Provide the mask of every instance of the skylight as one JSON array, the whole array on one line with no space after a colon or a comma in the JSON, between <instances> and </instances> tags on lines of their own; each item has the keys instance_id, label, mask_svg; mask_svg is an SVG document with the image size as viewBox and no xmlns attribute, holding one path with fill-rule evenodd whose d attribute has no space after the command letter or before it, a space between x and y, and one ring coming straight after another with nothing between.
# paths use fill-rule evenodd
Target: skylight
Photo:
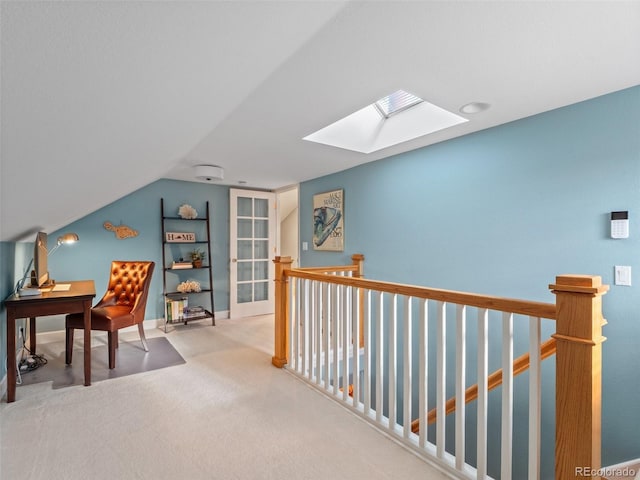
<instances>
[{"instance_id":1,"label":"skylight","mask_svg":"<svg viewBox=\"0 0 640 480\"><path fill-rule=\"evenodd\" d=\"M363 153L370 153L469 121L464 118L430 103L404 90L399 90L305 137L304 140L315 142Z\"/></svg>"}]
</instances>

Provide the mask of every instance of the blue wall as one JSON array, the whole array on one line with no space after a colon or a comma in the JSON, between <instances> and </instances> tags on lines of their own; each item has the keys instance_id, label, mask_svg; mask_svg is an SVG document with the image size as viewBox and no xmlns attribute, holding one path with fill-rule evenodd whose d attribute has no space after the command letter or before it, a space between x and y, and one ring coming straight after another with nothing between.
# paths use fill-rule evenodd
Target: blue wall
<instances>
[{"instance_id":1,"label":"blue wall","mask_svg":"<svg viewBox=\"0 0 640 480\"><path fill-rule=\"evenodd\" d=\"M345 253L301 251L302 266L350 263L351 253L364 253L366 277L376 279L550 302L556 301L547 288L559 273L598 274L612 288L604 298L604 311L607 322L603 358L603 465L640 457L640 410L637 405L640 395L640 263L640 86L587 101L303 183L300 189L300 241L312 243L312 195L343 187L345 199ZM631 232L629 240L609 239L609 213L618 210L629 210ZM543 426L544 478L553 478L553 424ZM613 286L613 265L630 265L636 277L633 287ZM553 370L547 363L543 376L545 397L554 394ZM544 403L544 414L553 419L553 403ZM524 478L521 461L513 478Z\"/></svg>"}]
</instances>

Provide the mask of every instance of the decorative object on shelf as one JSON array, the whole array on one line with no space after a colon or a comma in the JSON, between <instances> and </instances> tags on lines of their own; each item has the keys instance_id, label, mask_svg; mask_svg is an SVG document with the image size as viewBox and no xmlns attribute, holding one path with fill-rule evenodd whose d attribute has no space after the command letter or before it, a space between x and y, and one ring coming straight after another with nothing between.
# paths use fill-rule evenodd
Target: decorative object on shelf
<instances>
[{"instance_id":1,"label":"decorative object on shelf","mask_svg":"<svg viewBox=\"0 0 640 480\"><path fill-rule=\"evenodd\" d=\"M181 282L177 287L177 291L181 293L197 292L201 292L201 287L199 282L194 280L186 280L188 281Z\"/></svg>"},{"instance_id":2,"label":"decorative object on shelf","mask_svg":"<svg viewBox=\"0 0 640 480\"><path fill-rule=\"evenodd\" d=\"M194 268L201 268L203 259L206 257L206 253L202 250L198 249L195 249L188 253L191 257L192 263Z\"/></svg>"},{"instance_id":3,"label":"decorative object on shelf","mask_svg":"<svg viewBox=\"0 0 640 480\"><path fill-rule=\"evenodd\" d=\"M168 243L195 243L196 239L195 233L189 232L166 232L165 237L165 241Z\"/></svg>"},{"instance_id":4,"label":"decorative object on shelf","mask_svg":"<svg viewBox=\"0 0 640 480\"><path fill-rule=\"evenodd\" d=\"M185 262L181 260L182 261L175 262L177 261L173 261L172 264L171 269L189 269L193 268L193 263L191 262Z\"/></svg>"},{"instance_id":5,"label":"decorative object on shelf","mask_svg":"<svg viewBox=\"0 0 640 480\"><path fill-rule=\"evenodd\" d=\"M181 218L186 219L193 219L197 218L198 214L195 208L194 209L191 205L185 204L184 204L178 208L178 214Z\"/></svg>"},{"instance_id":6,"label":"decorative object on shelf","mask_svg":"<svg viewBox=\"0 0 640 480\"><path fill-rule=\"evenodd\" d=\"M122 224L117 226L106 220L103 225L106 230L114 232L117 239L122 239L134 237L138 236L138 231L133 229L128 226Z\"/></svg>"},{"instance_id":7,"label":"decorative object on shelf","mask_svg":"<svg viewBox=\"0 0 640 480\"><path fill-rule=\"evenodd\" d=\"M332 191L315 195L313 197L313 213L314 217L313 244L314 250L335 251L344 251L344 200L343 189Z\"/></svg>"}]
</instances>

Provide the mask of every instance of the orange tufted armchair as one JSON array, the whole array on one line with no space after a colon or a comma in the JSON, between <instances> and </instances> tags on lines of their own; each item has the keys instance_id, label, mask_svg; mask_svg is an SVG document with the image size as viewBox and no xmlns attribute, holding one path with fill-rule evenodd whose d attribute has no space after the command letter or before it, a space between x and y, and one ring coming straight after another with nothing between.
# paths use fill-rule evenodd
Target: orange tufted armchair
<instances>
[{"instance_id":1,"label":"orange tufted armchair","mask_svg":"<svg viewBox=\"0 0 640 480\"><path fill-rule=\"evenodd\" d=\"M154 262L146 261L113 261L111 265L111 273L107 290L103 297L91 310L91 330L108 331L109 369L115 368L115 350L118 346L118 330L130 326L137 325L144 350L148 351L147 344L142 323L144 319L149 288L154 267ZM74 329L84 329L83 314L71 314L66 316L65 328L66 332L66 364L71 364L72 358Z\"/></svg>"}]
</instances>

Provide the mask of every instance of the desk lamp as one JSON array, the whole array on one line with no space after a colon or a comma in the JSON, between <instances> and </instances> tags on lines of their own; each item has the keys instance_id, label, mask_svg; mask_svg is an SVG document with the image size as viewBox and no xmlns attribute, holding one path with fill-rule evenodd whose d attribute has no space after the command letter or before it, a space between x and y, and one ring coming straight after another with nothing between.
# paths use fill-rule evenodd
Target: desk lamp
<instances>
[{"instance_id":1,"label":"desk lamp","mask_svg":"<svg viewBox=\"0 0 640 480\"><path fill-rule=\"evenodd\" d=\"M57 243L48 253L49 256L53 254L61 245L65 245L72 244L80 240L76 233L66 233L57 238Z\"/></svg>"},{"instance_id":2,"label":"desk lamp","mask_svg":"<svg viewBox=\"0 0 640 480\"><path fill-rule=\"evenodd\" d=\"M22 296L29 295L36 295L40 293L39 289L35 288L31 289L22 289L26 280L30 275L31 269L34 263L34 258L32 258L26 269L24 276L17 282L14 293L18 293ZM56 245L52 249L47 252L47 256L52 255L60 246L65 245L72 244L79 241L79 236L75 233L65 233L57 238Z\"/></svg>"}]
</instances>

